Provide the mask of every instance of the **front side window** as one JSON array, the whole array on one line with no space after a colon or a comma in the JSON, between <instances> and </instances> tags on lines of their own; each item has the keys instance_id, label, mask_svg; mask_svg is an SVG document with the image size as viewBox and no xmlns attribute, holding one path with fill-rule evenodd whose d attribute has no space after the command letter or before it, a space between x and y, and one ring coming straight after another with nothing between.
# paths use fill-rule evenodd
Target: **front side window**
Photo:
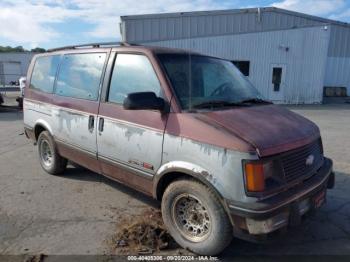
<instances>
[{"instance_id":1,"label":"front side window","mask_svg":"<svg viewBox=\"0 0 350 262\"><path fill-rule=\"evenodd\" d=\"M216 103L222 105L230 103L240 103L247 100L258 100L263 98L249 81L230 61L200 55L186 54L159 54L158 56L164 67L183 109L191 109L206 103Z\"/></svg>"},{"instance_id":2,"label":"front side window","mask_svg":"<svg viewBox=\"0 0 350 262\"><path fill-rule=\"evenodd\" d=\"M109 93L108 97L108 101L120 104L122 104L124 100L129 93L140 92L154 92L158 96L162 96L161 87L159 81L151 64L147 57L143 55L125 54L118 54L116 58L111 80Z\"/></svg>"},{"instance_id":3,"label":"front side window","mask_svg":"<svg viewBox=\"0 0 350 262\"><path fill-rule=\"evenodd\" d=\"M46 56L38 57L35 62L33 72L31 78L30 88L36 89L47 93L52 93L56 74L57 70L60 60L60 56L56 55L54 56Z\"/></svg>"},{"instance_id":4,"label":"front side window","mask_svg":"<svg viewBox=\"0 0 350 262\"><path fill-rule=\"evenodd\" d=\"M104 65L106 57L106 53L87 53L83 54L68 54L64 56L62 61L57 79L55 93L59 95L64 96L82 99L91 100L97 100L98 98L100 83Z\"/></svg>"}]
</instances>

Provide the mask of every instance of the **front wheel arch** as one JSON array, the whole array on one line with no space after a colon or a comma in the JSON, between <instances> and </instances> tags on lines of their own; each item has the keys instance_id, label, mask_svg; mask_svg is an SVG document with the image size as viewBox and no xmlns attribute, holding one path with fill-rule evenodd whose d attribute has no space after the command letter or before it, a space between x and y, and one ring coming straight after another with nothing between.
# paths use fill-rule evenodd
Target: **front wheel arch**
<instances>
[{"instance_id":1,"label":"front wheel arch","mask_svg":"<svg viewBox=\"0 0 350 262\"><path fill-rule=\"evenodd\" d=\"M211 184L211 182L206 179L203 174L198 173L193 173L193 171L187 170L182 170L180 171L170 171L157 176L156 176L154 184L153 193L153 197L158 200L161 201L163 195L167 187L173 182L179 179L184 178L192 179L200 182L214 191L222 202L224 202L222 196L218 190Z\"/></svg>"}]
</instances>

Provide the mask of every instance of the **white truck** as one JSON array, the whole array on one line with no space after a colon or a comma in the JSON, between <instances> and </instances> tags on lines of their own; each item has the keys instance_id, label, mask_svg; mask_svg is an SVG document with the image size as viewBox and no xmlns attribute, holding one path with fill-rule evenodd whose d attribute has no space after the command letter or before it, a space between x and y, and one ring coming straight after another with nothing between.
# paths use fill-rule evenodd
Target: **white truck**
<instances>
[{"instance_id":1,"label":"white truck","mask_svg":"<svg viewBox=\"0 0 350 262\"><path fill-rule=\"evenodd\" d=\"M18 98L15 100L17 101L20 108L24 107L23 106L24 89L26 84L26 77L20 77L18 81L19 82L20 94Z\"/></svg>"}]
</instances>

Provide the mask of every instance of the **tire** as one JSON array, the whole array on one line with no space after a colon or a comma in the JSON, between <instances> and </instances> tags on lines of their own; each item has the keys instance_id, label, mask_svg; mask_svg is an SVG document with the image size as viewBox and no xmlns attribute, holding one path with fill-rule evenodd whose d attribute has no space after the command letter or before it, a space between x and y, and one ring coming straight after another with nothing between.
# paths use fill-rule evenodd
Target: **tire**
<instances>
[{"instance_id":1,"label":"tire","mask_svg":"<svg viewBox=\"0 0 350 262\"><path fill-rule=\"evenodd\" d=\"M163 220L170 234L179 245L186 249L190 250L199 255L216 255L223 251L230 243L233 236L232 227L229 218L216 193L205 185L197 181L188 179L181 179L170 184L166 189L163 196L161 208Z\"/></svg>"},{"instance_id":2,"label":"tire","mask_svg":"<svg viewBox=\"0 0 350 262\"><path fill-rule=\"evenodd\" d=\"M49 133L48 131L44 131L42 132L41 132L38 138L37 144L38 146L39 160L42 167L47 173L54 175L58 175L62 174L65 170L67 165L67 159L64 158L60 156L57 150L56 145L52 137Z\"/></svg>"},{"instance_id":3,"label":"tire","mask_svg":"<svg viewBox=\"0 0 350 262\"><path fill-rule=\"evenodd\" d=\"M22 97L18 97L16 100L18 104L18 107L21 109L23 109L23 98Z\"/></svg>"}]
</instances>

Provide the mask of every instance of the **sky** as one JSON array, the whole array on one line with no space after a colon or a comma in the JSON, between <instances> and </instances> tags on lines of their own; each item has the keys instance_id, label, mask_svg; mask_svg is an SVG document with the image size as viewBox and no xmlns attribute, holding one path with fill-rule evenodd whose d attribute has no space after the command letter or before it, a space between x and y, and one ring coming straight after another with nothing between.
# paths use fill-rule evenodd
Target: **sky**
<instances>
[{"instance_id":1,"label":"sky","mask_svg":"<svg viewBox=\"0 0 350 262\"><path fill-rule=\"evenodd\" d=\"M116 41L120 41L119 22L122 15L142 14L207 10L216 10L255 7L263 7L272 6L342 21L350 23L350 0L36 0L0 0L0 46L22 46L28 49L36 47L50 48L81 43Z\"/></svg>"}]
</instances>

